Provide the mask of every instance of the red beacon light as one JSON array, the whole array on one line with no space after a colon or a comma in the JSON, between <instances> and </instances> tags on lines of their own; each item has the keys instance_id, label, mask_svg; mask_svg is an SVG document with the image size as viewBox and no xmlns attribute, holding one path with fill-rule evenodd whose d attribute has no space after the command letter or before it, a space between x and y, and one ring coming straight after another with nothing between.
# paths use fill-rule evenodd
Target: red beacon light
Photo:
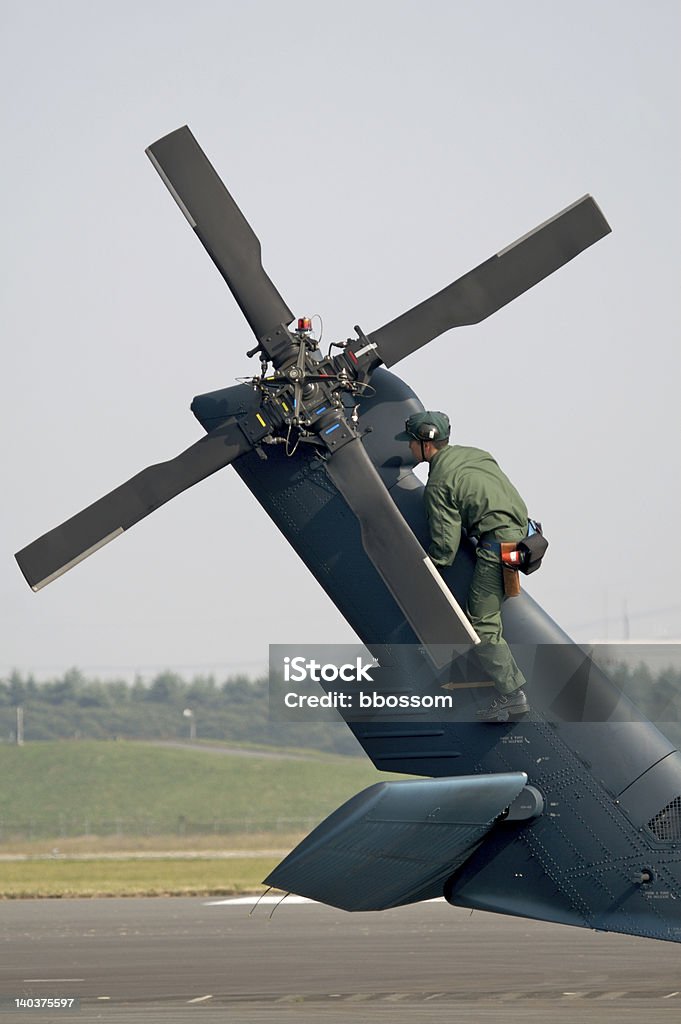
<instances>
[{"instance_id":1,"label":"red beacon light","mask_svg":"<svg viewBox=\"0 0 681 1024\"><path fill-rule=\"evenodd\" d=\"M307 317L298 318L297 323L296 333L303 334L310 333L312 330L312 323L311 318Z\"/></svg>"}]
</instances>

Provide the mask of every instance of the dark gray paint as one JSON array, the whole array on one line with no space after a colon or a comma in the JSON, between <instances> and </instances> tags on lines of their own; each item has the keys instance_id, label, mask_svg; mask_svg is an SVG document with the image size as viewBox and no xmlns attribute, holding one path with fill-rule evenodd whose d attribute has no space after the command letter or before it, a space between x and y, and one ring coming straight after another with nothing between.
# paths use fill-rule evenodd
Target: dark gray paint
<instances>
[{"instance_id":1,"label":"dark gray paint","mask_svg":"<svg viewBox=\"0 0 681 1024\"><path fill-rule=\"evenodd\" d=\"M661 843L647 825L681 789L681 770L671 742L646 720L525 591L504 607L505 632L526 675L533 711L526 720L510 725L480 725L470 720L477 706L489 697L489 689L460 689L456 721L414 721L406 728L378 719L349 725L378 768L432 777L524 771L545 799L545 811L539 818L495 830L446 885L447 898L459 905L677 941L681 940L681 841ZM443 684L420 657L412 631L363 551L357 522L313 454L292 461L275 448L266 463L249 453L233 465L359 636L380 659L408 677L411 687L423 692ZM361 406L365 448L418 539L428 543L420 484L404 461L407 445L392 440L409 414L423 408L410 388L386 370L377 370L371 378L377 394ZM245 389L233 388L196 399L194 410L206 427L244 405ZM466 542L445 577L458 601L464 604L475 554ZM456 663L452 671L460 681L476 679L476 666ZM653 868L653 881L644 884L639 880L645 868Z\"/></svg>"},{"instance_id":2,"label":"dark gray paint","mask_svg":"<svg viewBox=\"0 0 681 1024\"><path fill-rule=\"evenodd\" d=\"M382 910L441 896L445 882L455 868L464 863L523 789L528 777L523 773L453 777L377 783L347 801L301 842L265 880L267 885L322 901L349 911Z\"/></svg>"}]
</instances>

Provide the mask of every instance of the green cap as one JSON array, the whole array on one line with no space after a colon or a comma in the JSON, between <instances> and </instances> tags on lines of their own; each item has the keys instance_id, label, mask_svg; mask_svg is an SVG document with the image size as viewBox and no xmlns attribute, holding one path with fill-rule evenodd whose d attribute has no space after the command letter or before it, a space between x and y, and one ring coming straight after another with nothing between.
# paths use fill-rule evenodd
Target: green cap
<instances>
[{"instance_id":1,"label":"green cap","mask_svg":"<svg viewBox=\"0 0 681 1024\"><path fill-rule=\"evenodd\" d=\"M404 431L395 436L395 440L408 441L413 439L423 441L445 441L449 439L450 431L450 422L448 416L442 412L432 411L427 411L414 414L407 419Z\"/></svg>"}]
</instances>

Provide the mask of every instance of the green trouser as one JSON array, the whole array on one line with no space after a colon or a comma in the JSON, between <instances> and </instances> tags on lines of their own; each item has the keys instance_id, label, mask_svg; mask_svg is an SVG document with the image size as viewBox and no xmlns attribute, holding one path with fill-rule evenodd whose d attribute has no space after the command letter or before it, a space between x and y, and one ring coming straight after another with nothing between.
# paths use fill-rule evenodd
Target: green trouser
<instances>
[{"instance_id":1,"label":"green trouser","mask_svg":"<svg viewBox=\"0 0 681 1024\"><path fill-rule=\"evenodd\" d=\"M481 641L475 648L475 652L483 668L494 682L497 690L503 694L511 693L525 685L526 680L516 663L508 645L502 635L501 609L504 598L503 576L500 557L497 553L477 547L476 562L468 597L467 614Z\"/></svg>"}]
</instances>

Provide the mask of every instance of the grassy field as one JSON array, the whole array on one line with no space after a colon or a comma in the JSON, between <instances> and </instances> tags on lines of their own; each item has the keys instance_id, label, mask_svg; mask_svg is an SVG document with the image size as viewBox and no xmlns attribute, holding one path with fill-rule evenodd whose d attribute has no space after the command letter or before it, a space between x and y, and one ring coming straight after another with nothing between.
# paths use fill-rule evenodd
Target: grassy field
<instances>
[{"instance_id":1,"label":"grassy field","mask_svg":"<svg viewBox=\"0 0 681 1024\"><path fill-rule=\"evenodd\" d=\"M46 838L93 833L181 834L287 830L304 827L322 818L351 795L381 777L366 759L331 757L323 759L270 758L216 753L213 747L206 751L124 741L64 741L27 744L22 747L0 746L0 844L17 833L30 838Z\"/></svg>"},{"instance_id":2,"label":"grassy field","mask_svg":"<svg viewBox=\"0 0 681 1024\"><path fill-rule=\"evenodd\" d=\"M309 829L291 831L230 833L226 836L218 833L185 835L169 834L127 835L113 834L102 836L94 834L53 838L48 837L29 840L21 837L8 838L0 843L0 864L6 859L56 859L62 857L75 858L121 856L142 856L174 854L180 856L192 854L204 856L214 853L234 855L240 852L249 857L254 851L285 852L300 841Z\"/></svg>"},{"instance_id":3,"label":"grassy field","mask_svg":"<svg viewBox=\"0 0 681 1024\"><path fill-rule=\"evenodd\" d=\"M0 898L74 897L192 895L230 895L249 892L264 892L263 880L281 857L254 857L227 859L108 859L7 862L0 863Z\"/></svg>"},{"instance_id":4,"label":"grassy field","mask_svg":"<svg viewBox=\"0 0 681 1024\"><path fill-rule=\"evenodd\" d=\"M133 742L63 742L28 743L24 747L0 746L0 897L99 895L221 894L262 891L260 882L302 835L354 793L388 776L376 771L366 759L326 757L300 759L283 751L281 757L252 756Z\"/></svg>"}]
</instances>

